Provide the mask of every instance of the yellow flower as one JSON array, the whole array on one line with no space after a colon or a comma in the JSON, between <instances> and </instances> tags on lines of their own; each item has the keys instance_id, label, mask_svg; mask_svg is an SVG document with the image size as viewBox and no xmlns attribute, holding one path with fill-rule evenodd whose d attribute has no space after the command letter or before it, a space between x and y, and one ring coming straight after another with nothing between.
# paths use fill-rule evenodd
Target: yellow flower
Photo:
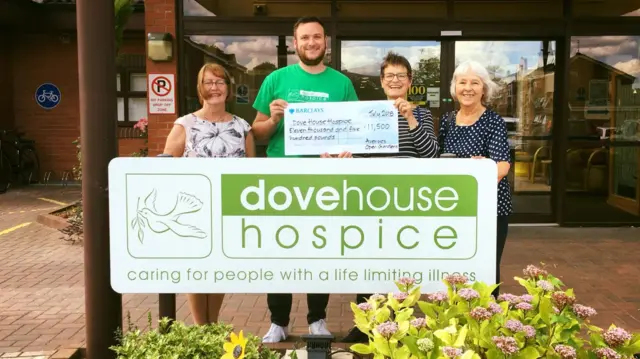
<instances>
[{"instance_id":1,"label":"yellow flower","mask_svg":"<svg viewBox=\"0 0 640 359\"><path fill-rule=\"evenodd\" d=\"M243 331L241 330L239 334L231 333L230 336L230 341L223 344L223 346L225 353L220 359L243 359L245 354L245 350L247 339L243 337Z\"/></svg>"}]
</instances>

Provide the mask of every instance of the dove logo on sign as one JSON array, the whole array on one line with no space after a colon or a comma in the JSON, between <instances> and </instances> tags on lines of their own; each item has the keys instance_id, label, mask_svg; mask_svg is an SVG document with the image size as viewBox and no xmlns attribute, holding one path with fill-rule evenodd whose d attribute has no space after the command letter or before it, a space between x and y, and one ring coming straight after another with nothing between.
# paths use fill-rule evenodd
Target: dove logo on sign
<instances>
[{"instance_id":1,"label":"dove logo on sign","mask_svg":"<svg viewBox=\"0 0 640 359\"><path fill-rule=\"evenodd\" d=\"M127 211L128 225L127 229L128 235L127 241L130 255L136 258L203 258L209 256L212 250L211 185L208 178L198 175L175 176L171 175L127 175L128 206Z\"/></svg>"},{"instance_id":2,"label":"dove logo on sign","mask_svg":"<svg viewBox=\"0 0 640 359\"><path fill-rule=\"evenodd\" d=\"M170 232L179 237L185 237L204 238L208 235L198 227L180 222L179 220L181 216L190 213L198 213L202 208L203 202L194 196L183 192L178 193L175 205L170 211L161 213L157 210L156 205L157 192L154 188L145 199L143 208L138 209L136 217L132 220L132 229L138 228L138 238L143 244L145 229L146 228L155 233L160 234Z\"/></svg>"}]
</instances>

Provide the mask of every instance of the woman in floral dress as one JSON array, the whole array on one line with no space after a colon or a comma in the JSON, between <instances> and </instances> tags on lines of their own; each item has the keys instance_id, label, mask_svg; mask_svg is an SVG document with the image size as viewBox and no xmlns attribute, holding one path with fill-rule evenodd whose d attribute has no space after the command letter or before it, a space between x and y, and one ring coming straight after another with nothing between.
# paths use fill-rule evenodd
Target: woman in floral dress
<instances>
[{"instance_id":1,"label":"woman in floral dress","mask_svg":"<svg viewBox=\"0 0 640 359\"><path fill-rule=\"evenodd\" d=\"M163 153L176 157L200 157L204 158L241 157L255 157L255 148L254 137L249 124L243 119L226 111L225 106L231 95L230 86L231 82L230 77L224 68L218 64L208 63L201 68L198 75L197 91L202 108L194 112L177 119L167 139ZM195 323L199 325L216 322L225 294L188 294L190 307Z\"/></svg>"}]
</instances>

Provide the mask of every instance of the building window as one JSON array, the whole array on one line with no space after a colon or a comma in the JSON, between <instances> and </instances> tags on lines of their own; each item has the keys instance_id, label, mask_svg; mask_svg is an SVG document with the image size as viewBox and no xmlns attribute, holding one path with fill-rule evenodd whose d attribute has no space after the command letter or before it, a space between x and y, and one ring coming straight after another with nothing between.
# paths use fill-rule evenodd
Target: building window
<instances>
[{"instance_id":1,"label":"building window","mask_svg":"<svg viewBox=\"0 0 640 359\"><path fill-rule=\"evenodd\" d=\"M120 126L132 126L142 118L147 118L147 76L144 69L119 69L117 76L117 92L118 122Z\"/></svg>"}]
</instances>

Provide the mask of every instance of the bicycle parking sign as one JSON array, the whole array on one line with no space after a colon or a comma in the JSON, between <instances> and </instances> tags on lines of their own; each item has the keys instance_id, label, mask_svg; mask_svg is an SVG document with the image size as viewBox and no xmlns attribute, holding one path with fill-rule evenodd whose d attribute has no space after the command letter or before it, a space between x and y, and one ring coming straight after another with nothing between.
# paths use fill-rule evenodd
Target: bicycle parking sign
<instances>
[{"instance_id":1,"label":"bicycle parking sign","mask_svg":"<svg viewBox=\"0 0 640 359\"><path fill-rule=\"evenodd\" d=\"M42 83L37 89L35 93L35 99L38 105L44 109L49 110L57 107L61 100L61 93L58 87L51 83Z\"/></svg>"}]
</instances>

